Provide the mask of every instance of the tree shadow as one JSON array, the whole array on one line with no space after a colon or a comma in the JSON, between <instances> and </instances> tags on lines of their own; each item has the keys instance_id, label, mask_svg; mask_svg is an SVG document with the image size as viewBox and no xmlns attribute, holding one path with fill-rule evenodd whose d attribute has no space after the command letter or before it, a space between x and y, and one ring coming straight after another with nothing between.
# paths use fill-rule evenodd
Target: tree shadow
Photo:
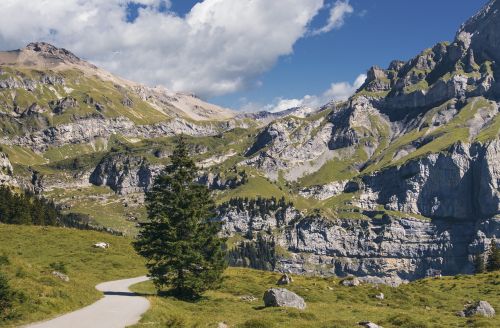
<instances>
[{"instance_id":1,"label":"tree shadow","mask_svg":"<svg viewBox=\"0 0 500 328\"><path fill-rule=\"evenodd\" d=\"M102 293L106 296L120 296L133 297L137 296L144 297L151 296L154 294L149 294L130 292L119 292L109 291L105 291Z\"/></svg>"},{"instance_id":2,"label":"tree shadow","mask_svg":"<svg viewBox=\"0 0 500 328\"><path fill-rule=\"evenodd\" d=\"M174 298L180 301L191 303L197 303L203 300L207 300L208 298L201 295L192 295L192 294L177 290L178 289L169 289L171 290L166 290L158 291L156 295L159 297L166 298Z\"/></svg>"}]
</instances>

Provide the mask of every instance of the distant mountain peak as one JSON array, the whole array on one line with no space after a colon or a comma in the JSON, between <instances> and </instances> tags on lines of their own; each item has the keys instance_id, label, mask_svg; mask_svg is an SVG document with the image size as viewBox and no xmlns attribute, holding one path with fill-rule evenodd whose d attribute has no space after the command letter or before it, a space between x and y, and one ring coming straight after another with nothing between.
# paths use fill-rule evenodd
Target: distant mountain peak
<instances>
[{"instance_id":1,"label":"distant mountain peak","mask_svg":"<svg viewBox=\"0 0 500 328\"><path fill-rule=\"evenodd\" d=\"M31 51L35 52L44 57L54 59L58 59L67 62L74 63L78 63L82 60L71 52L63 48L59 48L51 44L44 42L31 42L23 49L20 51Z\"/></svg>"}]
</instances>

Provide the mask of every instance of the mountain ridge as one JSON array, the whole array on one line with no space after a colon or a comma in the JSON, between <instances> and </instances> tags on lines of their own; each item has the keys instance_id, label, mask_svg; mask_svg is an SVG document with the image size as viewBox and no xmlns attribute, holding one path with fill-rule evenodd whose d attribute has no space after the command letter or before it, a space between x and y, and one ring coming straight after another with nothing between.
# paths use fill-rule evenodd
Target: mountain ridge
<instances>
[{"instance_id":1,"label":"mountain ridge","mask_svg":"<svg viewBox=\"0 0 500 328\"><path fill-rule=\"evenodd\" d=\"M236 252L245 242L254 243L263 238L274 246L276 261L271 265L274 270L304 274L343 275L351 274L392 284L424 277L437 271L452 275L473 272L475 262L500 235L500 115L499 68L495 55L498 47L499 1L494 0L460 28L454 41L440 43L423 51L408 61L393 61L386 70L375 66L368 71L366 81L348 101L330 103L311 113L304 114L301 108L278 113L231 114L227 118L217 110L212 114L208 105L200 106L194 114L206 119L199 120L177 107L166 90L145 89L144 97L107 81L90 79L80 72L54 75L49 71L35 72L0 64L0 105L3 134L0 139L5 156L1 160L3 178L48 197L69 211L85 214L98 223L132 234L144 216L143 195L162 166L167 164L174 135L186 134L191 154L200 165L199 181L212 189L219 206L218 217Z\"/></svg>"}]
</instances>

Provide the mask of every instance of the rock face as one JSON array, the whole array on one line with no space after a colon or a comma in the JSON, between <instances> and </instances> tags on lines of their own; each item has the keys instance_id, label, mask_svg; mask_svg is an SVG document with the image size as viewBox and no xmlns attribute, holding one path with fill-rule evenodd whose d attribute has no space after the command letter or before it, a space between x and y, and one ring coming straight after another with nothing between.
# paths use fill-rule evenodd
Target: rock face
<instances>
[{"instance_id":1,"label":"rock face","mask_svg":"<svg viewBox=\"0 0 500 328\"><path fill-rule=\"evenodd\" d=\"M493 60L500 64L500 2L497 0L491 0L483 9L464 24L463 24L458 33L458 37L467 37L468 41L475 54L479 60Z\"/></svg>"},{"instance_id":2,"label":"rock face","mask_svg":"<svg viewBox=\"0 0 500 328\"><path fill-rule=\"evenodd\" d=\"M15 179L13 176L13 168L6 154L1 152L0 153L0 185L15 185L16 183Z\"/></svg>"},{"instance_id":3,"label":"rock face","mask_svg":"<svg viewBox=\"0 0 500 328\"><path fill-rule=\"evenodd\" d=\"M141 192L147 190L149 186L151 186L155 175L160 171L161 167L153 167L149 165L149 163L142 158L141 158L119 154L117 155L104 158L95 169L91 175L89 181L93 184L99 186L108 186L116 192L122 194L126 194L134 192Z\"/></svg>"},{"instance_id":4,"label":"rock face","mask_svg":"<svg viewBox=\"0 0 500 328\"><path fill-rule=\"evenodd\" d=\"M399 167L394 167L363 178L362 198L370 199L390 210L418 214L433 218L453 218L459 220L466 220L470 218L488 218L500 214L500 138L485 144L457 144L446 153L432 154Z\"/></svg>"},{"instance_id":5,"label":"rock face","mask_svg":"<svg viewBox=\"0 0 500 328\"><path fill-rule=\"evenodd\" d=\"M282 288L273 288L266 291L263 298L266 307L291 307L303 310L306 308L306 304L303 298L292 292L286 289Z\"/></svg>"}]
</instances>

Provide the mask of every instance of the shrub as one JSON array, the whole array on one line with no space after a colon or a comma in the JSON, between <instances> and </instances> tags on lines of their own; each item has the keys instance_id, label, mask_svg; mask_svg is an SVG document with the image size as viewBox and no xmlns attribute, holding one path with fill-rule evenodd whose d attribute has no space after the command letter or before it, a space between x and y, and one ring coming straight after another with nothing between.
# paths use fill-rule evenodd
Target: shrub
<instances>
[{"instance_id":1,"label":"shrub","mask_svg":"<svg viewBox=\"0 0 500 328\"><path fill-rule=\"evenodd\" d=\"M14 294L9 285L7 277L2 273L0 271L0 319L2 319L8 317L9 313L12 308L14 299Z\"/></svg>"},{"instance_id":2,"label":"shrub","mask_svg":"<svg viewBox=\"0 0 500 328\"><path fill-rule=\"evenodd\" d=\"M64 262L58 261L60 262L54 262L49 264L50 269L57 271L61 273L66 274L68 273Z\"/></svg>"}]
</instances>

